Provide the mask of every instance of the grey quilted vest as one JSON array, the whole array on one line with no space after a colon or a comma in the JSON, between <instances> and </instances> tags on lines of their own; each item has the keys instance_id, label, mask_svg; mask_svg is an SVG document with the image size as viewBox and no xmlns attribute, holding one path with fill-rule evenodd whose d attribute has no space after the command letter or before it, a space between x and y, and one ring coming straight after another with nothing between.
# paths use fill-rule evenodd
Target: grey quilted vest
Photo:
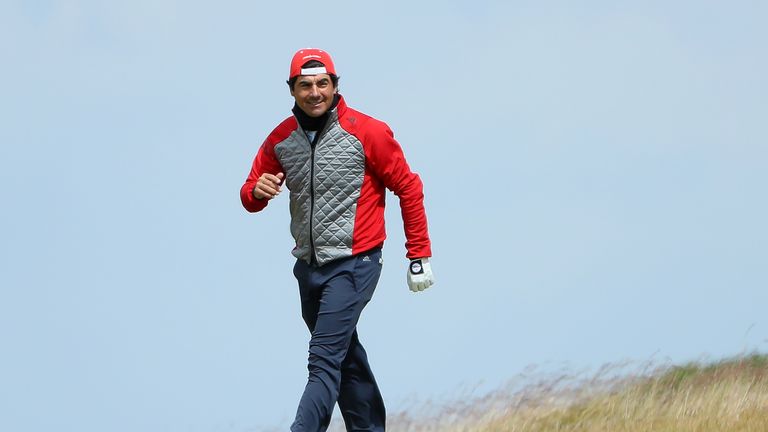
<instances>
[{"instance_id":1,"label":"grey quilted vest","mask_svg":"<svg viewBox=\"0 0 768 432\"><path fill-rule=\"evenodd\" d=\"M320 135L314 148L300 126L274 148L275 153L286 174L286 185L290 191L291 232L297 245L292 252L294 256L309 263L315 260L319 266L333 260L352 255L353 230L358 200L365 174L365 157L362 144L358 139L341 128L338 117L338 110L333 109L324 130L320 131Z\"/></svg>"}]
</instances>

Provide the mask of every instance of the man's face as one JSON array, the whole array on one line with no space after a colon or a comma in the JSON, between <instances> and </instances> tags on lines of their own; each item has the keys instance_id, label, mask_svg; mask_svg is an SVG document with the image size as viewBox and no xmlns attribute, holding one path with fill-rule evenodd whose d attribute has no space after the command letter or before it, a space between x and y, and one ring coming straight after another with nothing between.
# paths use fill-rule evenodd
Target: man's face
<instances>
[{"instance_id":1,"label":"man's face","mask_svg":"<svg viewBox=\"0 0 768 432\"><path fill-rule=\"evenodd\" d=\"M319 74L317 75L311 75L299 76L291 92L299 108L311 117L319 117L329 110L333 102L333 96L336 91L329 74Z\"/></svg>"}]
</instances>

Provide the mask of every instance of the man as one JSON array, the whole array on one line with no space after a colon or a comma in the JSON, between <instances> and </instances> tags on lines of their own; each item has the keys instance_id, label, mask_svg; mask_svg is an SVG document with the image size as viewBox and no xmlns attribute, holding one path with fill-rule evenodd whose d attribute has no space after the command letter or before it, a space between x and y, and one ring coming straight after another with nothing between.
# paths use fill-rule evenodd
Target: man
<instances>
[{"instance_id":1,"label":"man","mask_svg":"<svg viewBox=\"0 0 768 432\"><path fill-rule=\"evenodd\" d=\"M240 194L243 205L248 212L259 212L279 193L284 183L290 191L291 232L296 243L292 253L297 259L294 269L300 292L302 315L311 333L308 364L309 376L291 431L325 431L329 424L334 405L337 401L348 431L383 431L385 426L385 406L355 329L361 312L372 296L380 275L382 263L381 249L386 236L384 222L385 188L392 190L399 197L406 238L407 257L410 261L407 276L408 287L416 293L434 284L430 262L431 248L423 202L423 188L419 176L411 171L399 146L387 124L348 107L338 91L338 77L331 56L323 50L309 48L298 51L291 60L288 84L295 102L292 115L275 128L260 147Z\"/></svg>"}]
</instances>

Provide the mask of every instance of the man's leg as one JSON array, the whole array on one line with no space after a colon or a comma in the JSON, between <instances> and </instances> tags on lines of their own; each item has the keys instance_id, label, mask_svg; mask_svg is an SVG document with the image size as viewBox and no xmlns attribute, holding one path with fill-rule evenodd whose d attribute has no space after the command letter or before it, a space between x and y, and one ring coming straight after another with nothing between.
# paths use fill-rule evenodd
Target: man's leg
<instances>
[{"instance_id":1,"label":"man's leg","mask_svg":"<svg viewBox=\"0 0 768 432\"><path fill-rule=\"evenodd\" d=\"M372 296L381 269L378 257L360 255L321 267L311 267L299 261L294 269L299 284L302 301L302 314L312 334L309 346L308 368L309 372L308 382L298 408L296 419L290 430L313 432L326 430L341 387L341 365L346 357L350 342L361 312Z\"/></svg>"},{"instance_id":2,"label":"man's leg","mask_svg":"<svg viewBox=\"0 0 768 432\"><path fill-rule=\"evenodd\" d=\"M380 432L385 430L385 424L386 416L384 402L368 362L366 353L362 345L359 341L357 331L354 331L346 357L342 364L342 371L341 386L338 403L348 431L365 431Z\"/></svg>"}]
</instances>

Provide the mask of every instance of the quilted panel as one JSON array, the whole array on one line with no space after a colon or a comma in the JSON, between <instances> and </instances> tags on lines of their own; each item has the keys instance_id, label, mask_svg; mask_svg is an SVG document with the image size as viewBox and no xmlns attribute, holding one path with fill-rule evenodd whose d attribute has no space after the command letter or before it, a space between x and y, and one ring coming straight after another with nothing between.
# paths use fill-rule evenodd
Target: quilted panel
<instances>
[{"instance_id":1,"label":"quilted panel","mask_svg":"<svg viewBox=\"0 0 768 432\"><path fill-rule=\"evenodd\" d=\"M325 131L316 145L313 166L311 146L302 129L297 129L284 141L275 146L275 152L286 173L286 185L290 192L291 232L296 242L296 247L293 252L294 256L309 262L312 254L312 238L317 262L321 265L335 259L351 255L354 224L357 204L364 177L365 161L362 143L340 127L334 113L329 121L329 128ZM314 202L309 180L314 172Z\"/></svg>"},{"instance_id":2,"label":"quilted panel","mask_svg":"<svg viewBox=\"0 0 768 432\"><path fill-rule=\"evenodd\" d=\"M362 142L339 127L338 123L334 122L331 127L321 138L316 146L314 172L315 201L313 217L313 232L315 241L317 258L320 264L344 256L351 256L353 230L357 204L364 177L365 162Z\"/></svg>"},{"instance_id":3,"label":"quilted panel","mask_svg":"<svg viewBox=\"0 0 768 432\"><path fill-rule=\"evenodd\" d=\"M286 140L275 146L275 153L285 171L286 186L290 191L290 213L291 217L290 230L296 242L296 247L293 252L294 256L309 261L311 253L309 223L311 204L310 184L309 180L310 172L310 144L306 137L300 129L292 133Z\"/></svg>"}]
</instances>

